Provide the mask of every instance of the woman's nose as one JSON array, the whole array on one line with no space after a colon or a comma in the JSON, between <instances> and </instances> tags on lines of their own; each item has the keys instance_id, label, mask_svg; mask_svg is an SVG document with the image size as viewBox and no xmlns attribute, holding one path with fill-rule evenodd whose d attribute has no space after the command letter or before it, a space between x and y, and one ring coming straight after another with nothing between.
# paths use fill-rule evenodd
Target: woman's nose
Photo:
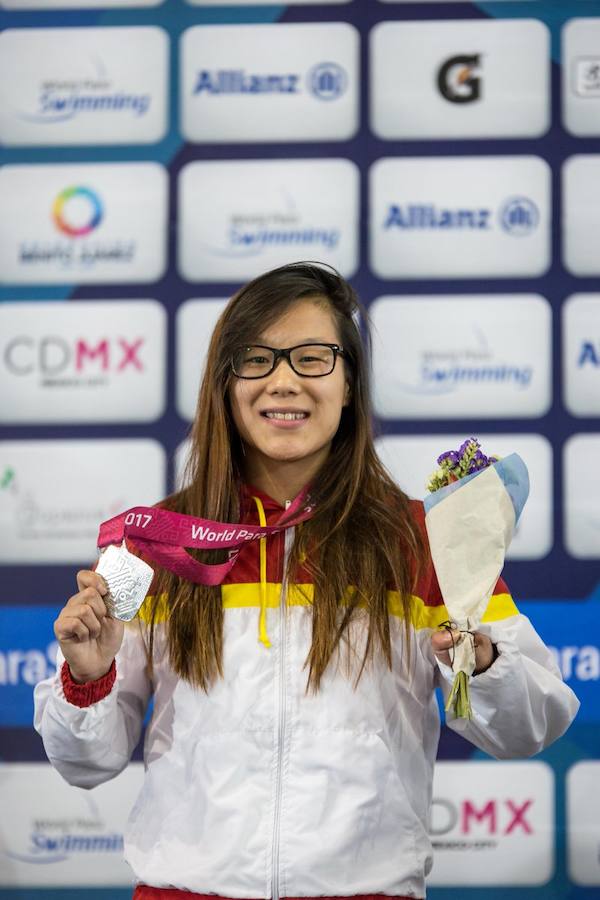
<instances>
[{"instance_id":1,"label":"woman's nose","mask_svg":"<svg viewBox=\"0 0 600 900\"><path fill-rule=\"evenodd\" d=\"M276 366L272 373L267 378L268 382L267 389L270 392L296 392L299 388L299 377L294 371L286 358L282 357L278 361Z\"/></svg>"}]
</instances>

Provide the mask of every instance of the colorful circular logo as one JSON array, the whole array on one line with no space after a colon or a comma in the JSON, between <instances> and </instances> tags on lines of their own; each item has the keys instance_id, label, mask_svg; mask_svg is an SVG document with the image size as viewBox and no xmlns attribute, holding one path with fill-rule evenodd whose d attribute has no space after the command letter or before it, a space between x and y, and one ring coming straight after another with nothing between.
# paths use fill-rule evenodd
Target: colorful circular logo
<instances>
[{"instance_id":1,"label":"colorful circular logo","mask_svg":"<svg viewBox=\"0 0 600 900\"><path fill-rule=\"evenodd\" d=\"M87 187L73 186L65 189L55 199L52 212L54 221L59 230L72 237L80 237L88 234L98 226L102 218L103 210L101 202L97 194Z\"/></svg>"}]
</instances>

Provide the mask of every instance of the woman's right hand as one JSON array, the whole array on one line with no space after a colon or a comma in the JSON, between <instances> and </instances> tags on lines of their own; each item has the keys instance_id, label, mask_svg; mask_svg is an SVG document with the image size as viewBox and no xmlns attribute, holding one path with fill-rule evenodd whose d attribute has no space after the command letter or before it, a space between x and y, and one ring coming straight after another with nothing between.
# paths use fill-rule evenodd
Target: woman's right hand
<instances>
[{"instance_id":1,"label":"woman's right hand","mask_svg":"<svg viewBox=\"0 0 600 900\"><path fill-rule=\"evenodd\" d=\"M73 680L80 683L96 680L107 673L121 645L124 632L124 622L109 616L103 597L108 591L106 583L100 575L92 571L83 570L77 573L78 592L68 600L54 624L54 633L60 644L61 650L69 666Z\"/></svg>"}]
</instances>

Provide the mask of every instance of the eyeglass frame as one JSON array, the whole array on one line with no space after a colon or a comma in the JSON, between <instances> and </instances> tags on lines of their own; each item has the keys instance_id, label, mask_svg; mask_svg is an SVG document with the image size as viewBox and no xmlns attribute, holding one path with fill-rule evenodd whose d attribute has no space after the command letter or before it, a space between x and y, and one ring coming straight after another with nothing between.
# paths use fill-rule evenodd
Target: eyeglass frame
<instances>
[{"instance_id":1,"label":"eyeglass frame","mask_svg":"<svg viewBox=\"0 0 600 900\"><path fill-rule=\"evenodd\" d=\"M231 363L231 368L235 377L247 380L255 380L267 377L272 374L281 359L285 358L292 371L301 378L315 378L326 377L334 372L338 355L339 356L345 357L345 351L340 345L332 343L314 341L312 342L306 342L287 348L273 348L266 345L254 344L248 344L240 345L234 353L239 351L244 347L256 347L262 349L268 350L274 354L273 364L270 370L262 375L239 375L235 370L234 357L232 354ZM315 375L298 372L294 367L291 360L291 352L302 347L312 347L310 346L326 347L333 351L333 364L330 372Z\"/></svg>"}]
</instances>

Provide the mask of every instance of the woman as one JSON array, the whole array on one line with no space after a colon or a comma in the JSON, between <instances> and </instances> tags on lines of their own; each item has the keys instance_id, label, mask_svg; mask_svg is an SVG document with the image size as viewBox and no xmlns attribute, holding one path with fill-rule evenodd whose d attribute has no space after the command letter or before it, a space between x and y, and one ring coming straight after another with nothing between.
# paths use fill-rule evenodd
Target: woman
<instances>
[{"instance_id":1,"label":"woman","mask_svg":"<svg viewBox=\"0 0 600 900\"><path fill-rule=\"evenodd\" d=\"M123 770L138 740L148 699L154 695L154 708L145 743L146 779L127 828L126 856L139 882L135 898L176 897L179 891L252 898L379 894L422 899L432 858L427 826L439 725L434 689L439 683L447 696L452 675L447 665L453 636L434 629L447 617L427 551L421 504L410 501L393 483L377 459L371 433L367 371L355 318L358 303L350 286L335 273L315 265L293 263L255 279L231 300L213 332L193 430L189 485L163 503L168 509L225 522L276 523L299 493L308 490L315 513L301 525L245 547L222 587L201 587L160 570L137 623L127 626L106 616L104 580L89 570L78 573L78 593L67 602L54 627L64 657L55 680L38 685L36 719L50 760L69 782L90 788ZM578 704L560 678L549 653L499 581L477 640L477 668L471 684L474 719L459 726L475 745L498 757L532 755L565 732Z\"/></svg>"}]
</instances>

